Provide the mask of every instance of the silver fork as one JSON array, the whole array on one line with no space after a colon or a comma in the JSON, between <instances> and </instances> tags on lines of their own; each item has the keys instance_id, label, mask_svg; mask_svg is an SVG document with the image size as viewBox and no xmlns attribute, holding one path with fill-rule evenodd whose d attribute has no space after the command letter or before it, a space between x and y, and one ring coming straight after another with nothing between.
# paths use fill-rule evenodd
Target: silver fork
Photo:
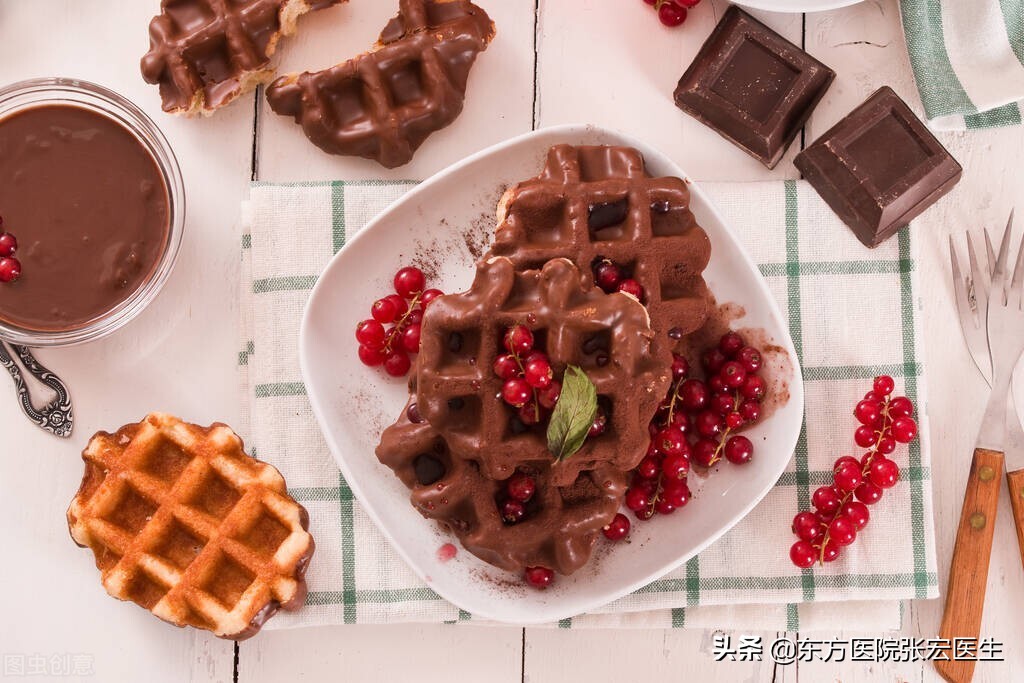
<instances>
[{"instance_id":1,"label":"silver fork","mask_svg":"<svg viewBox=\"0 0 1024 683\"><path fill-rule=\"evenodd\" d=\"M1021 305L1024 286L1024 239L1019 247L1012 279L1008 269L1013 214L1011 213L990 278L988 272L980 268L977 256L968 238L971 275L965 300L959 285L964 279L958 278L957 296L958 308L971 310L973 320L961 320L973 355L980 354L978 335L974 328L984 310L992 381L992 388L975 448L954 549L940 634L942 638L975 638L979 635L996 514L1007 441L1008 399L1013 370L1024 350L1024 310ZM1024 517L1024 467L1007 473L1007 477L1022 556L1024 562L1024 538L1021 534ZM950 661L936 661L936 669L949 681L969 681L973 675L974 661L950 658ZM984 374L984 361L978 363Z\"/></svg>"}]
</instances>

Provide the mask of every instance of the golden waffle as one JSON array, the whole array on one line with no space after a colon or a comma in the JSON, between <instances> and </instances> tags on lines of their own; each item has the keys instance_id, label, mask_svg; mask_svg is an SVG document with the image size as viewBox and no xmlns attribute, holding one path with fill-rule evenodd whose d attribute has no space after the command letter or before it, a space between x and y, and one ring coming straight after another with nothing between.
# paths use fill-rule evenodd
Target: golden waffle
<instances>
[{"instance_id":1,"label":"golden waffle","mask_svg":"<svg viewBox=\"0 0 1024 683\"><path fill-rule=\"evenodd\" d=\"M461 112L469 73L478 53L484 50L494 35L494 26L485 11L468 0L400 0L400 14L385 27L374 50L320 72L283 75L267 89L267 101L275 113L294 117L312 142L330 154L353 155L376 160L388 169L405 164L429 135L451 124Z\"/></svg>"},{"instance_id":2,"label":"golden waffle","mask_svg":"<svg viewBox=\"0 0 1024 683\"><path fill-rule=\"evenodd\" d=\"M626 147L557 145L551 148L541 175L510 188L499 205L499 224L489 256L506 256L521 270L537 268L552 258L565 257L577 264L588 282L594 282L593 264L605 258L625 267L642 286L659 348L675 348L676 342L702 326L709 312L709 293L701 275L710 257L710 241L688 207L690 197L686 182L676 177L651 178L646 172L643 157L636 149Z\"/></svg>"},{"instance_id":3,"label":"golden waffle","mask_svg":"<svg viewBox=\"0 0 1024 683\"><path fill-rule=\"evenodd\" d=\"M645 453L649 440L647 425L669 386L671 358L666 348L655 354L647 311L633 298L621 293L606 294L598 288L582 283L578 269L566 259L551 260L539 271L517 272L510 260L498 257L479 265L472 287L465 293L438 297L424 313L416 375L416 399L423 417L439 431L456 457L477 462L487 478L501 480L509 478L517 467L550 468L554 486L571 485L579 473L603 464L622 471L633 468ZM543 425L520 430L512 420L515 412L499 398L503 381L494 374L491 364L500 352L504 331L518 323L533 330L537 349L547 353L556 378L560 378L569 364L579 366L596 386L599 399L609 414L606 433L587 440L578 452L552 466Z\"/></svg>"},{"instance_id":4,"label":"golden waffle","mask_svg":"<svg viewBox=\"0 0 1024 683\"><path fill-rule=\"evenodd\" d=\"M504 524L496 500L503 485L484 476L475 462L453 457L444 438L416 413L412 397L397 422L384 431L376 452L380 461L393 470L406 486L412 490L411 499L415 508L427 518L437 520L458 537L465 548L486 562L510 571L521 572L527 567L542 566L569 575L586 563L601 530L616 514L626 487L626 475L607 466L583 473L569 486L558 488L551 485L550 468L545 466L527 469L537 483L536 493L527 505L527 517L515 524Z\"/></svg>"},{"instance_id":5,"label":"golden waffle","mask_svg":"<svg viewBox=\"0 0 1024 683\"><path fill-rule=\"evenodd\" d=\"M284 480L276 469L245 454L241 439L228 426L217 423L206 429L167 415L153 412L140 423L127 425L113 434L98 432L84 450L85 472L80 489L68 509L69 528L76 543L93 550L106 592L119 599L132 601L172 624L209 630L221 637L241 639L251 636L280 608L298 609L306 596L305 572L314 549L305 509L288 496Z\"/></svg>"},{"instance_id":6,"label":"golden waffle","mask_svg":"<svg viewBox=\"0 0 1024 683\"><path fill-rule=\"evenodd\" d=\"M159 85L164 111L189 115L198 113L209 114L270 78L273 72L268 66L280 37L295 33L297 19L304 13L336 4L343 0L161 0L161 13L150 22L150 49L141 62L142 74L147 82Z\"/></svg>"}]
</instances>

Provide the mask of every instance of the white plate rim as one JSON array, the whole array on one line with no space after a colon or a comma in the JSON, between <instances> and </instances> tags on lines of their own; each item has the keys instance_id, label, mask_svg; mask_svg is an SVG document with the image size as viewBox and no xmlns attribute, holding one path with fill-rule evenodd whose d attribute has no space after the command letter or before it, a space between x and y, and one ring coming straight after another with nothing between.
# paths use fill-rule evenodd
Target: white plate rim
<instances>
[{"instance_id":1,"label":"white plate rim","mask_svg":"<svg viewBox=\"0 0 1024 683\"><path fill-rule=\"evenodd\" d=\"M327 273L336 267L346 249L367 239L376 225L386 219L396 206L412 201L446 177L479 160L541 136L564 136L571 139L583 133L605 136L620 144L636 148L647 158L655 158L666 163L687 181L691 195L696 195L719 224L728 232L747 268L756 275L762 298L768 305L767 312L782 333L782 338L772 340L790 356L792 376L788 380L789 396L786 406L798 406L800 416L804 411L804 396L802 372L788 326L759 269L709 197L674 160L647 143L619 130L593 124L577 124L569 123L538 129L508 139L479 151L445 168L418 184L379 213L351 238L331 259L320 274L306 302L299 332L299 361L302 380L307 387L315 385L309 361L313 316L318 295L329 280ZM625 583L601 600L567 612L550 606L536 617L517 618L477 605L469 607L431 580L419 564L395 538L381 519L372 496L366 496L358 477L354 477L331 430L326 428L328 421L326 408L321 404L318 392L310 391L308 397L314 416L332 455L353 494L369 517L412 571L442 598L480 618L512 625L526 626L553 622L589 611L625 596L671 572L718 540L749 514L776 484L792 457L780 459L775 473L766 479L763 487L719 530L681 556L638 579ZM797 429L785 443L780 443L781 452L793 454L801 431Z\"/></svg>"},{"instance_id":2,"label":"white plate rim","mask_svg":"<svg viewBox=\"0 0 1024 683\"><path fill-rule=\"evenodd\" d=\"M864 0L733 0L734 3L748 8L779 13L812 13L843 8L862 2ZM779 7L781 3L785 7Z\"/></svg>"}]
</instances>

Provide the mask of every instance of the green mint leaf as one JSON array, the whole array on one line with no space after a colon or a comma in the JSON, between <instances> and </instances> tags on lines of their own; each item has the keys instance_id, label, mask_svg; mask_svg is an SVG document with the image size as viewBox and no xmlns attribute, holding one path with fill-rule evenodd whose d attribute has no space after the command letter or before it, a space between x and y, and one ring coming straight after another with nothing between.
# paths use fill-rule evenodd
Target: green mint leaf
<instances>
[{"instance_id":1,"label":"green mint leaf","mask_svg":"<svg viewBox=\"0 0 1024 683\"><path fill-rule=\"evenodd\" d=\"M551 416L547 431L548 449L557 462L567 459L582 447L596 416L598 408L596 386L578 366L570 365L566 370L563 377L561 393Z\"/></svg>"}]
</instances>

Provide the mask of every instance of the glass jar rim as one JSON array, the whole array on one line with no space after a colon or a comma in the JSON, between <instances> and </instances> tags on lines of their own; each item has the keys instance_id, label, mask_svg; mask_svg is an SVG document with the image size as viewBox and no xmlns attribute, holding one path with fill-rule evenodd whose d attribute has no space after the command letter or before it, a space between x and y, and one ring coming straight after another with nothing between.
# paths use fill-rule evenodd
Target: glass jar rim
<instances>
[{"instance_id":1,"label":"glass jar rim","mask_svg":"<svg viewBox=\"0 0 1024 683\"><path fill-rule=\"evenodd\" d=\"M8 321L0 320L0 340L32 347L69 346L99 339L124 327L152 302L169 278L177 258L184 230L186 203L184 185L179 164L165 136L153 120L133 102L106 87L84 80L59 77L47 77L20 81L0 88L0 120L16 112L40 106L53 105L78 106L108 117L128 130L151 155L164 181L168 199L168 230L163 252L148 278L128 296L106 312L83 324L66 330L39 330L20 327Z\"/></svg>"}]
</instances>

